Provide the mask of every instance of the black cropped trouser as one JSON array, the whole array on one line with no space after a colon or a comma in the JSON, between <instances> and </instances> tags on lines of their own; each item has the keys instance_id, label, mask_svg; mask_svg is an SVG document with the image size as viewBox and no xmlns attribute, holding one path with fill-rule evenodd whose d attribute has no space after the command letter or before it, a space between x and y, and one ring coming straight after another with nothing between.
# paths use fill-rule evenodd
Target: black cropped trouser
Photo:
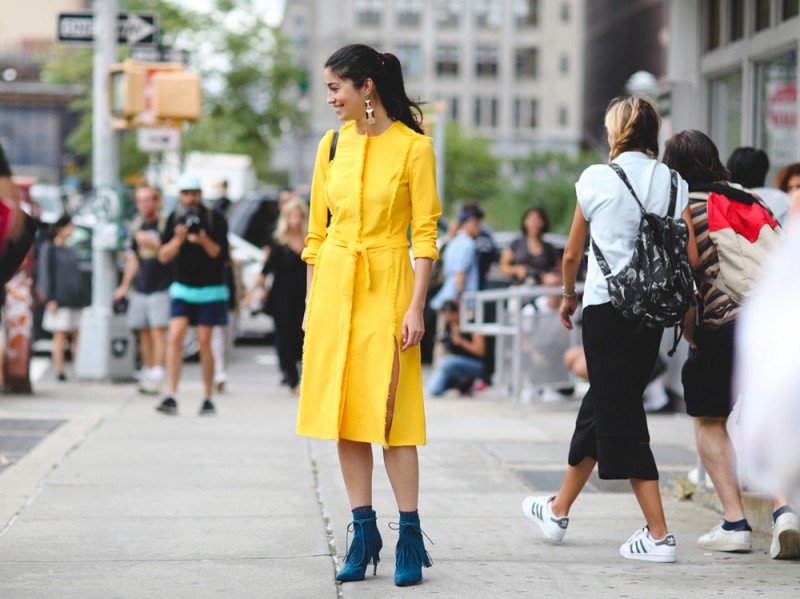
<instances>
[{"instance_id":1,"label":"black cropped trouser","mask_svg":"<svg viewBox=\"0 0 800 599\"><path fill-rule=\"evenodd\" d=\"M626 319L609 303L585 307L583 314L583 342L586 358L590 387L583 399L577 418L568 458L569 465L576 466L587 456L597 460L599 477L603 479L629 479L658 480L658 472L650 446L650 439L642 398L657 357L663 329L639 328L638 323Z\"/></svg>"}]
</instances>

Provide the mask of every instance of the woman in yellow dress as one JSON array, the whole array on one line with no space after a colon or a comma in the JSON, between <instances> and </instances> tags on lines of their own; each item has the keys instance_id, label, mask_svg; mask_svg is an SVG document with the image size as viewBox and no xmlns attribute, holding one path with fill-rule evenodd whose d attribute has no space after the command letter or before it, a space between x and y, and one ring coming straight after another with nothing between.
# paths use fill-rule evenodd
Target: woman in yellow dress
<instances>
[{"instance_id":1,"label":"woman in yellow dress","mask_svg":"<svg viewBox=\"0 0 800 599\"><path fill-rule=\"evenodd\" d=\"M308 281L303 368L297 426L297 434L337 441L341 469L353 513L353 539L338 581L363 580L370 562L376 570L382 543L372 505L373 443L383 446L385 464L400 513L395 576L398 587L422 582L421 568L432 565L424 547L417 509L419 481L417 446L426 443L419 341L424 333L423 310L433 261L437 259L437 221L441 213L435 182L435 161L430 139L422 133L420 107L406 96L399 59L364 45L349 45L335 52L324 65L327 100L343 123L332 151L334 132L330 130L319 143L312 186L309 232L302 258L307 262ZM414 266L409 258L409 227Z\"/></svg>"}]
</instances>

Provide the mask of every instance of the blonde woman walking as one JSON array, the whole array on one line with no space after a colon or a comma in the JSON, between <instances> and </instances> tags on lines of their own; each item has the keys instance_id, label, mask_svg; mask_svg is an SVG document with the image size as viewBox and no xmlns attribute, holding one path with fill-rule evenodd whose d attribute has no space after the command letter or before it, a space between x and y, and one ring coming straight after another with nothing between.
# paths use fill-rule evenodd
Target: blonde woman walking
<instances>
[{"instance_id":1,"label":"blonde woman walking","mask_svg":"<svg viewBox=\"0 0 800 599\"><path fill-rule=\"evenodd\" d=\"M523 503L523 513L538 525L551 542L561 542L569 524L568 512L597 464L601 479L629 479L646 522L619 549L622 558L660 562L674 562L676 558L675 538L668 531L659 491L658 472L652 452L642 396L657 357L663 329L646 327L626 318L612 306L605 278L592 248L583 298L583 340L590 385L579 411L569 453L566 476L556 496L527 497ZM631 259L642 213L631 192L618 174L608 165L593 165L585 170L576 185L578 203L563 260L563 297L560 311L562 323L572 329L571 318L578 306L575 283L590 224L593 240L604 256L613 274L620 272ZM665 216L671 203L671 172L657 161L660 120L652 103L641 97L626 97L612 100L605 117L611 162L621 168L631 187L647 212ZM690 223L687 184L679 178L675 213ZM687 253L691 265L697 263L692 226Z\"/></svg>"}]
</instances>

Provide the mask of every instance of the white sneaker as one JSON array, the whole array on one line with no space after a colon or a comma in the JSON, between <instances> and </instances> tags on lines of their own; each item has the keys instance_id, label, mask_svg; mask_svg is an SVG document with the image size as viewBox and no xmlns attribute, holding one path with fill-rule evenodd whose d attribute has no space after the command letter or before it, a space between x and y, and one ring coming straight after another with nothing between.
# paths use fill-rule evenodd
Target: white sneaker
<instances>
[{"instance_id":1,"label":"white sneaker","mask_svg":"<svg viewBox=\"0 0 800 599\"><path fill-rule=\"evenodd\" d=\"M554 543L559 543L563 540L569 521L568 517L555 517L550 506L555 496L529 496L524 499L522 503L522 510L525 515L537 524L547 539Z\"/></svg>"},{"instance_id":2,"label":"white sneaker","mask_svg":"<svg viewBox=\"0 0 800 599\"><path fill-rule=\"evenodd\" d=\"M786 512L779 516L773 525L773 537L770 549L770 555L772 559L795 559L800 558L800 519L796 513Z\"/></svg>"},{"instance_id":3,"label":"white sneaker","mask_svg":"<svg viewBox=\"0 0 800 599\"><path fill-rule=\"evenodd\" d=\"M729 531L722 528L722 521L710 531L699 538L697 544L700 548L713 551L732 552L750 552L752 547L752 533L748 530L741 530Z\"/></svg>"},{"instance_id":4,"label":"white sneaker","mask_svg":"<svg viewBox=\"0 0 800 599\"><path fill-rule=\"evenodd\" d=\"M628 559L667 563L672 563L676 561L676 542L673 534L667 534L662 540L655 540L651 535L647 526L635 532L620 548L620 555L624 558Z\"/></svg>"}]
</instances>

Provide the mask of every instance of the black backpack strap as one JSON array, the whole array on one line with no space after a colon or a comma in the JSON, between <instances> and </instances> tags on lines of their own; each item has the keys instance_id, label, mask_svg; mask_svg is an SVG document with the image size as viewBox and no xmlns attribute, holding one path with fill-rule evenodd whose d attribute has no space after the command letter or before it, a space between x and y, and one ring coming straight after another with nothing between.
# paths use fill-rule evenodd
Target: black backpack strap
<instances>
[{"instance_id":1,"label":"black backpack strap","mask_svg":"<svg viewBox=\"0 0 800 599\"><path fill-rule=\"evenodd\" d=\"M643 215L647 213L635 192L632 187L627 176L622 168L617 164L612 162L608 164L612 169L624 183L636 201Z\"/></svg>"},{"instance_id":2,"label":"black backpack strap","mask_svg":"<svg viewBox=\"0 0 800 599\"><path fill-rule=\"evenodd\" d=\"M677 216L674 213L676 207L677 197L678 177L678 173L674 170L670 168L671 178L670 203L668 209L667 216Z\"/></svg>"},{"instance_id":3,"label":"black backpack strap","mask_svg":"<svg viewBox=\"0 0 800 599\"><path fill-rule=\"evenodd\" d=\"M332 162L335 157L339 134L339 130L335 130L333 134L330 147L329 156L329 162Z\"/></svg>"},{"instance_id":4,"label":"black backpack strap","mask_svg":"<svg viewBox=\"0 0 800 599\"><path fill-rule=\"evenodd\" d=\"M594 241L590 234L590 239L595 256L599 266L605 277L611 276L612 272L605 258L601 251Z\"/></svg>"}]
</instances>

